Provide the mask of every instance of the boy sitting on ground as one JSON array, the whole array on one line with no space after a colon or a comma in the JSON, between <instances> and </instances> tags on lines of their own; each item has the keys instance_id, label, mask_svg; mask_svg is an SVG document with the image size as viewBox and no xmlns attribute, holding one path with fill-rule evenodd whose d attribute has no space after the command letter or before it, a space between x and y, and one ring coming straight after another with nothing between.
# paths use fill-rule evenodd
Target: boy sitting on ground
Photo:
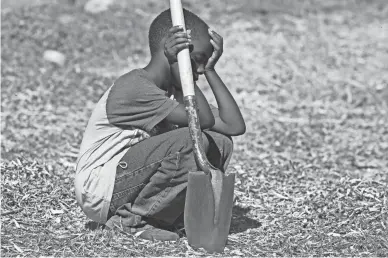
<instances>
[{"instance_id":1,"label":"boy sitting on ground","mask_svg":"<svg viewBox=\"0 0 388 258\"><path fill-rule=\"evenodd\" d=\"M230 136L240 135L245 132L245 124L240 111L233 97L216 72L215 66L223 51L223 38L210 29L206 23L193 13L183 10L188 32L183 32L183 28L178 26L172 27L170 10L166 10L157 16L151 24L149 32L149 44L152 57L148 65L141 69L136 69L119 77L98 102L88 123L80 149L75 180L76 198L82 209L89 218L110 228L117 228L132 233L139 232L139 237L146 239L167 240L178 240L178 234L164 229L182 217L189 171L199 171L194 157L180 82L177 60L177 52L189 47L192 63L194 80L198 81L198 76L204 74L215 96L219 108L210 105L196 84L195 91L204 149L210 162L224 172L231 157L233 144Z\"/></svg>"}]
</instances>

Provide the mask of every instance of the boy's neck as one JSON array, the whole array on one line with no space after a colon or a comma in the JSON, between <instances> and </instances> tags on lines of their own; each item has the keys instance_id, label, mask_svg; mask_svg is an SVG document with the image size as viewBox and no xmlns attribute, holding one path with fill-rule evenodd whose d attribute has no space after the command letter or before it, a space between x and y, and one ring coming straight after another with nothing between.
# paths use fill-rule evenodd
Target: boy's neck
<instances>
[{"instance_id":1,"label":"boy's neck","mask_svg":"<svg viewBox=\"0 0 388 258\"><path fill-rule=\"evenodd\" d=\"M158 87L163 90L167 91L169 88L171 84L171 77L170 66L168 65L167 60L165 60L159 56L155 55L157 56L152 57L151 60L147 66L143 68L144 70L148 72L149 75L157 87Z\"/></svg>"}]
</instances>

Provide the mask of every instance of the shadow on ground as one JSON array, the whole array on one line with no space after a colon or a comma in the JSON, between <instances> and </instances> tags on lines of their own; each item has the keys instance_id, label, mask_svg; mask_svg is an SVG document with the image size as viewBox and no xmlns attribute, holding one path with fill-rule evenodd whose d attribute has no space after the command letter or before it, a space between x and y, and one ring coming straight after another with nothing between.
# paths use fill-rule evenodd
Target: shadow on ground
<instances>
[{"instance_id":1,"label":"shadow on ground","mask_svg":"<svg viewBox=\"0 0 388 258\"><path fill-rule=\"evenodd\" d=\"M89 221L85 223L85 229L91 230L104 229L105 227L105 225L97 222L91 221Z\"/></svg>"},{"instance_id":2,"label":"shadow on ground","mask_svg":"<svg viewBox=\"0 0 388 258\"><path fill-rule=\"evenodd\" d=\"M243 232L249 229L254 228L259 228L262 224L258 221L248 217L247 214L252 210L249 207L245 208L238 206L234 206L233 208L232 215L232 219L230 229L230 234ZM104 229L105 225L92 221L88 221L85 225L85 229L92 230L100 229ZM181 220L177 223L181 225L176 226L175 230L182 231L183 229L183 216L182 216L177 220Z\"/></svg>"},{"instance_id":3,"label":"shadow on ground","mask_svg":"<svg viewBox=\"0 0 388 258\"><path fill-rule=\"evenodd\" d=\"M238 233L246 231L248 229L255 228L259 228L262 224L258 221L248 217L247 215L251 210L252 209L248 207L244 208L239 206L234 206L233 208L232 215L232 219L230 229L230 233Z\"/></svg>"}]
</instances>

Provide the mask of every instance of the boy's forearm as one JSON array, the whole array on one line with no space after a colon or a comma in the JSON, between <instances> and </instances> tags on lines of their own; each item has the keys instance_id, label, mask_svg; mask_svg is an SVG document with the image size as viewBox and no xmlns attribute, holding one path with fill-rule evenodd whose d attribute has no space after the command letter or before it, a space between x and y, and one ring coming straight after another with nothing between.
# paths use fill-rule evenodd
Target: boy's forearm
<instances>
[{"instance_id":1,"label":"boy's forearm","mask_svg":"<svg viewBox=\"0 0 388 258\"><path fill-rule=\"evenodd\" d=\"M238 106L235 100L215 70L210 71L206 71L205 76L213 92L217 102L219 111L220 118L227 124L231 126L236 126L245 125L242 115Z\"/></svg>"},{"instance_id":2,"label":"boy's forearm","mask_svg":"<svg viewBox=\"0 0 388 258\"><path fill-rule=\"evenodd\" d=\"M198 113L201 124L202 124L203 120L207 122L205 123L209 125L205 127L211 128L214 124L214 117L211 111L211 109L207 100L202 92L196 84L194 88L195 89L195 93L198 109ZM202 118L202 123L201 121Z\"/></svg>"},{"instance_id":3,"label":"boy's forearm","mask_svg":"<svg viewBox=\"0 0 388 258\"><path fill-rule=\"evenodd\" d=\"M196 84L195 87L194 85L195 93L198 109L198 115L202 126L200 127L204 127L204 123L206 128L211 128L214 124L214 117L211 111L209 104L206 99L202 92ZM176 92L176 100L182 104L184 104L184 99L182 90L178 92Z\"/></svg>"}]
</instances>

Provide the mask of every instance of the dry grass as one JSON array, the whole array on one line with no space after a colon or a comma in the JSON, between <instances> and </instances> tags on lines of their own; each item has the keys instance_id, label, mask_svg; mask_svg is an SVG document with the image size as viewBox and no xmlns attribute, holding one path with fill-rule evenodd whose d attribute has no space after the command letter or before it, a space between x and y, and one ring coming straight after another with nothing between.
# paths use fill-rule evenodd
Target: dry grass
<instances>
[{"instance_id":1,"label":"dry grass","mask_svg":"<svg viewBox=\"0 0 388 258\"><path fill-rule=\"evenodd\" d=\"M241 106L249 130L244 136L235 138L236 149L229 171L237 173L236 200L229 242L222 256L386 256L388 252L388 193L387 189L388 155L388 4L384 1L268 1L202 1L198 0L189 5L226 38L225 53L219 64L219 71ZM146 38L148 23L166 5L161 1L152 4L148 1L120 1L107 12L97 16L85 14L80 8L60 5L46 5L2 11L2 57L1 70L2 129L1 256L205 256L207 252L190 248L185 237L178 242L165 243L144 241L120 232L113 232L93 227L76 205L73 184L75 159L85 126L95 102L119 74L144 64L148 57ZM45 49L53 49L63 52L67 58L66 66L60 67L44 62L42 56ZM73 19L69 24L58 22L64 14ZM203 87L213 103L208 87Z\"/></svg>"}]
</instances>

